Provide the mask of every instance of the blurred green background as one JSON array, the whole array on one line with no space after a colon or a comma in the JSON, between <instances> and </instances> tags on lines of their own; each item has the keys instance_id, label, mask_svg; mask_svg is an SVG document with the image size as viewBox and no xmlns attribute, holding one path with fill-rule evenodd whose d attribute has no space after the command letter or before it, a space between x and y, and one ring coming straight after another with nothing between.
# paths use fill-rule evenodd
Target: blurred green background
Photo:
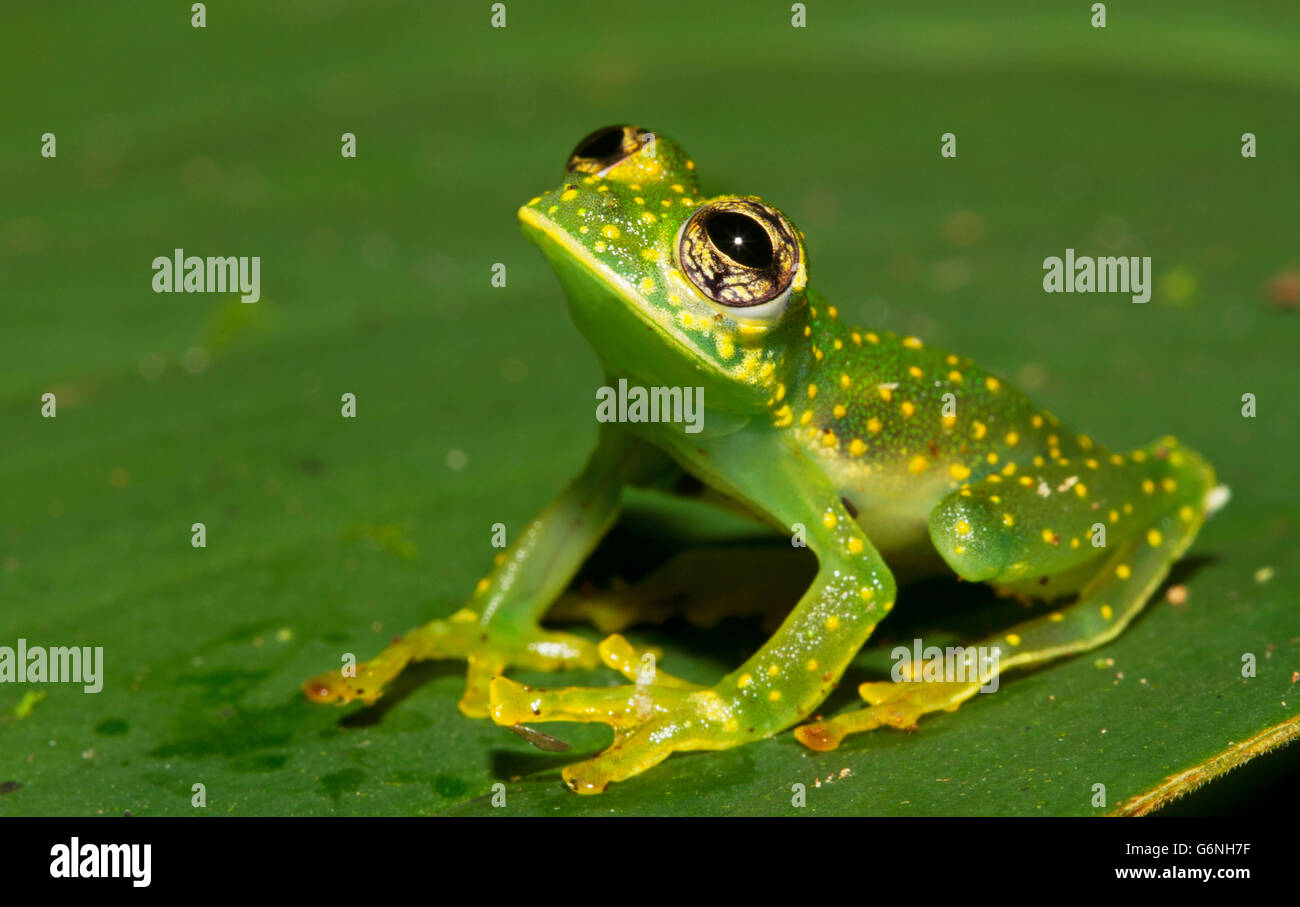
<instances>
[{"instance_id":1,"label":"blurred green background","mask_svg":"<svg viewBox=\"0 0 1300 907\"><path fill-rule=\"evenodd\" d=\"M1300 281L1300 8L1292 3L1111 3L1107 29L1090 28L1088 3L808 2L807 29L790 28L790 4L507 2L507 28L490 28L490 3L209 2L206 29L191 28L189 3L68 3L5 11L0 45L0 643L104 645L106 689L0 687L0 814L192 814L191 785L206 784L209 812L238 814L485 813L492 783L508 782L510 813L787 813L793 782L810 785L808 813L1100 814L1300 711L1296 461L1297 314L1284 308ZM366 658L407 627L457 608L489 564L492 523L518 530L579 468L592 442L596 361L568 320L558 285L516 227L516 206L556 182L573 142L597 126L628 120L678 139L692 152L706 191L758 194L784 209L807 234L813 283L851 319L957 350L1020 383L1068 423L1120 449L1170 432L1207 455L1235 495L1175 575L1191 592L1180 608L1162 600L1106 650L1007 681L1000 696L924 722L916 735L877 731L826 757L805 752L789 734L728 753L680 756L596 799L563 791L557 769L572 757L541 754L500 727L459 717L460 666L421 666L375 709L334 710L305 703L297 686L350 651ZM754 529L640 496L594 569L632 573L677 546ZM982 590L935 582L905 592L886 638L961 638L1013 615ZM1041 292L1042 260L1071 246L1081 254L1151 255L1157 278L1152 302ZM178 246L195 255L261 255L262 302L242 306L233 295L154 295L150 262ZM723 672L762 641L744 622L706 633L677 624L632 635L665 648L665 669L702 681ZM1282 781L1287 750L1229 778L1245 798ZM602 728L555 726L580 756L604 744ZM860 657L855 681L888 664L878 648ZM339 418L340 394L357 394L358 419ZM1241 680L1241 653L1258 654L1259 676ZM957 134L958 158L938 156L943 132ZM207 524L208 548L190 548L190 525ZM1257 134L1259 157L1240 157L1241 133ZM357 159L339 156L341 133L357 134ZM39 417L44 392L57 394L58 418ZM1244 392L1257 394L1259 418L1240 417ZM44 132L57 134L57 159L38 155ZM508 286L490 287L492 263L507 264ZM1202 793L1182 809L1229 809ZM1108 784L1108 808L1089 802L1096 781ZM852 775L815 789L814 780L845 767ZM851 704L851 682L826 707ZM572 678L607 684L608 671Z\"/></svg>"}]
</instances>

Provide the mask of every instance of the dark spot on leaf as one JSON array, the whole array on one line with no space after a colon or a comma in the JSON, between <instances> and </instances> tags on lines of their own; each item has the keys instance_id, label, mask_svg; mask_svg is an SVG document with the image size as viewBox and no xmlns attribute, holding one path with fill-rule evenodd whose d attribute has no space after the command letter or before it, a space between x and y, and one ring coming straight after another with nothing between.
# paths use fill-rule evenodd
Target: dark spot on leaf
<instances>
[{"instance_id":1,"label":"dark spot on leaf","mask_svg":"<svg viewBox=\"0 0 1300 907\"><path fill-rule=\"evenodd\" d=\"M105 736L122 736L128 733L130 728L128 722L119 718L112 718L103 721L94 727L95 732Z\"/></svg>"},{"instance_id":2,"label":"dark spot on leaf","mask_svg":"<svg viewBox=\"0 0 1300 907\"><path fill-rule=\"evenodd\" d=\"M20 782L12 780L0 783L0 795L12 793L22 788L23 784Z\"/></svg>"}]
</instances>

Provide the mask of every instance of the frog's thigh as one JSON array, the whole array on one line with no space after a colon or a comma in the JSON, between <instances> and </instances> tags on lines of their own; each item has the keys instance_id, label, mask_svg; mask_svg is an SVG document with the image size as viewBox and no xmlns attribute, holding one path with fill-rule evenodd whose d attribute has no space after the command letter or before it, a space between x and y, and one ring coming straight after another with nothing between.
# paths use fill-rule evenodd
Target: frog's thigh
<instances>
[{"instance_id":1,"label":"frog's thigh","mask_svg":"<svg viewBox=\"0 0 1300 907\"><path fill-rule=\"evenodd\" d=\"M1174 477L1154 491L1142 491L1151 471L1142 470L1136 480L1138 494L1153 498L1141 508L1154 514L1122 534L1120 543L1109 545L1073 604L973 644L985 651L999 650L995 673L1094 648L1116 637L1140 610L1193 539L1204 517L1204 496L1213 474L1159 468L1157 479ZM980 680L958 682L864 683L858 691L873 706L797 729L796 736L809 747L821 750L834 749L845 735L882 726L909 727L923 714L940 710L953 710L980 690ZM996 577L1005 580L1007 572L1019 572L1015 544L993 549L989 562L997 564L1004 550L1013 552ZM1069 569L1074 566L1062 558L1049 556L1047 560ZM1067 531L1078 531L1078 527L1058 518L1058 523Z\"/></svg>"},{"instance_id":2,"label":"frog's thigh","mask_svg":"<svg viewBox=\"0 0 1300 907\"><path fill-rule=\"evenodd\" d=\"M771 544L759 546L713 546L680 551L650 574L632 584L615 580L608 590L572 590L566 593L548 614L550 620L587 620L604 633L616 633L636 624L657 624L679 614L698 627L711 627L729 616L763 615L765 630L772 631L811 581L817 565L806 549Z\"/></svg>"}]
</instances>

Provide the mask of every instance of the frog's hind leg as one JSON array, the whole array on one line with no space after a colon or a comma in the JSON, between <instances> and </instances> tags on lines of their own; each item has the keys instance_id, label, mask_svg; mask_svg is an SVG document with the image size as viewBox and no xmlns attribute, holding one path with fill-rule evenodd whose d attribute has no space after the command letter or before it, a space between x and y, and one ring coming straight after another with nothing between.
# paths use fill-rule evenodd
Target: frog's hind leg
<instances>
[{"instance_id":1,"label":"frog's hind leg","mask_svg":"<svg viewBox=\"0 0 1300 907\"><path fill-rule=\"evenodd\" d=\"M711 628L727 617L760 615L763 619L763 630L773 631L811 580L817 565L807 550L786 545L753 545L749 546L713 546L680 551L647 576L633 583L615 580L607 590L574 589L563 595L546 617L550 620L587 620L603 633L618 633L636 624L659 624L680 614L696 627Z\"/></svg>"},{"instance_id":2,"label":"frog's hind leg","mask_svg":"<svg viewBox=\"0 0 1300 907\"><path fill-rule=\"evenodd\" d=\"M858 691L872 706L798 728L795 735L806 745L817 750L833 750L846 735L885 726L908 729L925 713L955 710L1003 671L1095 648L1115 638L1136 616L1195 537L1206 515L1207 493L1213 485L1213 472L1196 454L1167 440L1141 454L1131 479L1143 504L1129 510L1151 514L1140 521L1130 520L1126 531L1115 532L1106 554L1094 559L1094 572L1071 605L1020 624L967 648L972 653L995 653L992 663L971 659L972 669L960 678L933 681L863 683ZM1021 575L1010 581L1026 591L1037 587L1034 577ZM973 497L998 496L1008 505L1006 492L993 496L985 489L974 489ZM1083 533L1085 526L1066 522L1061 529ZM1054 520L1069 515L1053 510ZM1123 501L1115 509L1123 513Z\"/></svg>"}]
</instances>

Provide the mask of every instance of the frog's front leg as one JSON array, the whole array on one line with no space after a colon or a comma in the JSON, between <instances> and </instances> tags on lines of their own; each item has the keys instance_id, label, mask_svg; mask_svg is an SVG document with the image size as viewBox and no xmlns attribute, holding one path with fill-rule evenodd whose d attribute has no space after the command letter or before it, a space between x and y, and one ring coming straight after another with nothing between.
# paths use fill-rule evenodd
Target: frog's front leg
<instances>
[{"instance_id":1,"label":"frog's front leg","mask_svg":"<svg viewBox=\"0 0 1300 907\"><path fill-rule=\"evenodd\" d=\"M982 675L973 662L974 680L879 682L861 684L859 692L872 706L798 728L795 737L814 750L834 750L846 735L886 726L908 729L927 713L955 710L1000 672L1095 648L1115 638L1135 617L1194 538L1206 515L1209 490L1214 487L1214 472L1200 456L1169 437L1127 459L1118 456L1054 464L1034 470L1028 481L984 480L949 496L936 510L931 522L932 536L941 553L964 579L990 581L1029 593L1050 577L1078 589L1078 598L1068 606L1017 625L969 647L977 651L999 653ZM1107 527L1108 545L1094 549L1089 538L1097 522Z\"/></svg>"},{"instance_id":2,"label":"frog's front leg","mask_svg":"<svg viewBox=\"0 0 1300 907\"><path fill-rule=\"evenodd\" d=\"M346 703L358 698L369 704L380 696L383 688L411 662L428 659L461 658L468 662L467 686L459 705L462 712L473 717L487 716L487 682L509 666L547 670L598 665L596 646L574 635L545 631L538 623L615 520L625 481L642 480L648 472L675 467L660 451L613 428L606 426L584 471L517 536L513 544L498 555L491 573L480 581L468 604L456 613L411 630L371 660L356 666L353 677L338 669L315 677L303 684L307 696L315 701Z\"/></svg>"},{"instance_id":3,"label":"frog's front leg","mask_svg":"<svg viewBox=\"0 0 1300 907\"><path fill-rule=\"evenodd\" d=\"M564 768L563 777L572 790L592 794L652 767L675 751L726 749L775 734L809 714L835 686L849 662L894 602L895 584L888 567L820 473L801 457L763 457L763 451L749 451L745 469L729 473L747 486L734 489L756 503L762 499L768 512L786 526L801 523L808 527L808 545L818 559L818 574L795 608L758 653L711 687L698 687L633 662L635 655L618 637L607 641L602 650L607 662L638 683L606 689L529 689L501 677L491 681L492 719L503 725L552 721L604 722L616 730L614 743L594 759Z\"/></svg>"}]
</instances>

